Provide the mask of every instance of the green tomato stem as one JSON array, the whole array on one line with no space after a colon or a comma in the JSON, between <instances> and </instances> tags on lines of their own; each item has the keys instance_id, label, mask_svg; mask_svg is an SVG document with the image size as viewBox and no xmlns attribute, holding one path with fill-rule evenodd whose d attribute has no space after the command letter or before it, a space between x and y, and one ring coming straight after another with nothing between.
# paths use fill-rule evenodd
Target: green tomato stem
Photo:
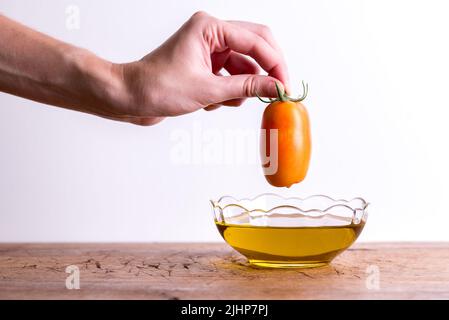
<instances>
[{"instance_id":1,"label":"green tomato stem","mask_svg":"<svg viewBox=\"0 0 449 320\"><path fill-rule=\"evenodd\" d=\"M281 86L280 87L278 83L276 80L275 85L278 97L273 99L269 97L267 101L262 98L256 93L257 98L261 101L265 103L272 103L278 101L286 102L287 101L296 102L300 102L304 100L307 97L308 93L308 84L303 81L302 80L302 85L303 91L302 95L297 98L293 98L287 95Z\"/></svg>"}]
</instances>

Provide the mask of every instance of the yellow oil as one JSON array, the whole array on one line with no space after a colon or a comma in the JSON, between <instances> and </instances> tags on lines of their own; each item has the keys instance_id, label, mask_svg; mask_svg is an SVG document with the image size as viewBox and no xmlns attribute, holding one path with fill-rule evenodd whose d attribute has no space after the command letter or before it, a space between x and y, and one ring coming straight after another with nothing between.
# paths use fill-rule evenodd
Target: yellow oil
<instances>
[{"instance_id":1,"label":"yellow oil","mask_svg":"<svg viewBox=\"0 0 449 320\"><path fill-rule=\"evenodd\" d=\"M227 224L216 222L216 226L224 239L228 244L247 258L251 264L263 267L277 267L281 268L290 267L314 267L326 265L340 253L350 246L357 238L364 226L364 222L357 224L350 224L342 226L300 227L277 227Z\"/></svg>"}]
</instances>

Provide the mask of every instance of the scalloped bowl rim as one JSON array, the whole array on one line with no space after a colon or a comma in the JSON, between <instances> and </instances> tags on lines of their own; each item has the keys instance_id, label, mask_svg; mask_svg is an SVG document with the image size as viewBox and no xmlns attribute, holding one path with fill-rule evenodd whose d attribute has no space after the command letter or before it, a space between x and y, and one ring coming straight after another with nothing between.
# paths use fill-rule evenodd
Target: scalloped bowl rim
<instances>
[{"instance_id":1,"label":"scalloped bowl rim","mask_svg":"<svg viewBox=\"0 0 449 320\"><path fill-rule=\"evenodd\" d=\"M305 197L304 198L295 196L296 197L285 197L281 195L273 193L263 193L251 198L244 198L238 199L232 196L228 195L222 196L217 201L209 200L214 208L218 208L222 211L229 207L238 207L242 209L248 213L259 212L267 214L272 212L272 211L284 208L295 209L303 213L309 213L316 212L326 214L328 211L337 207L343 207L355 212L360 210L365 211L370 203L361 197L355 197L349 200L343 199L335 199L329 196L322 194L316 194ZM305 210L297 206L289 205L281 205L273 207L269 210L259 209L251 209L251 210L240 204L237 202L248 201L254 201L262 197L266 197L267 196L273 196L287 201L292 200L306 201L307 200L319 197L325 198L329 200L337 203L330 206L324 209L313 208ZM352 207L348 204L356 200L362 201L362 207ZM221 206L220 202L227 198L231 199L238 203L232 203Z\"/></svg>"}]
</instances>

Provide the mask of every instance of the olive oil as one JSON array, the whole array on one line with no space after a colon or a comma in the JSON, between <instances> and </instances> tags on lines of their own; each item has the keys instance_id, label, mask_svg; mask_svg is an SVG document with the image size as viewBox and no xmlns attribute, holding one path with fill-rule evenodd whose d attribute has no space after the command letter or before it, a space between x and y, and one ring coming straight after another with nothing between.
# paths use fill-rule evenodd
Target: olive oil
<instances>
[{"instance_id":1,"label":"olive oil","mask_svg":"<svg viewBox=\"0 0 449 320\"><path fill-rule=\"evenodd\" d=\"M250 264L263 267L294 267L298 268L323 266L327 264L340 253L350 246L357 238L364 226L364 220L357 224L351 224L336 226L298 227L280 227L228 224L216 221L216 225L220 233L226 242L236 250L248 258Z\"/></svg>"}]
</instances>

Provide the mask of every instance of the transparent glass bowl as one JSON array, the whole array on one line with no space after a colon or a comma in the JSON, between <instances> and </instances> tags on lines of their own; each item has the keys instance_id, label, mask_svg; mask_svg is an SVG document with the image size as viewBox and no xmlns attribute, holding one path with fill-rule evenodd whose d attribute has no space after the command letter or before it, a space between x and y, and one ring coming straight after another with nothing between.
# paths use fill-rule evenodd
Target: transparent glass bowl
<instances>
[{"instance_id":1,"label":"transparent glass bowl","mask_svg":"<svg viewBox=\"0 0 449 320\"><path fill-rule=\"evenodd\" d=\"M286 198L276 194L266 193L251 199L247 198L239 199L229 196L224 196L216 201L211 200L215 223L221 235L228 244L247 258L250 264L263 267L273 267L284 268L291 267L302 268L322 266L328 264L340 253L349 247L357 238L363 229L367 219L368 202L359 197L350 200L334 199L325 195L313 195L305 198L295 197Z\"/></svg>"}]
</instances>

